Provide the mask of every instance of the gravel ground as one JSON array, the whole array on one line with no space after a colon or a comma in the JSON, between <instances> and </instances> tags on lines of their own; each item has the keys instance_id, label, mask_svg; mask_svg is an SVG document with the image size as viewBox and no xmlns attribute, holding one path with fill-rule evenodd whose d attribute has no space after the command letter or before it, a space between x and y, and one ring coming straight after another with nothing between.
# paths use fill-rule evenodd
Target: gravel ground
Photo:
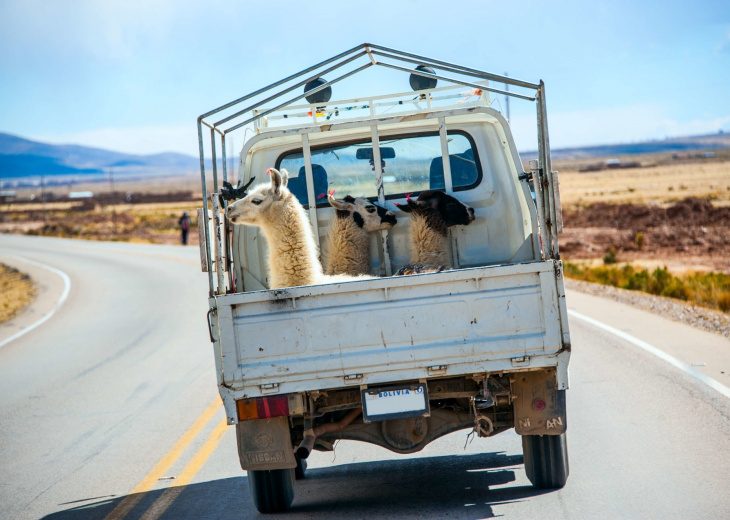
<instances>
[{"instance_id":1,"label":"gravel ground","mask_svg":"<svg viewBox=\"0 0 730 520\"><path fill-rule=\"evenodd\" d=\"M664 317L696 327L706 331L722 335L730 339L730 315L720 312L689 304L673 299L587 282L570 279L565 279L566 288L582 292L612 299L616 301L658 314Z\"/></svg>"}]
</instances>

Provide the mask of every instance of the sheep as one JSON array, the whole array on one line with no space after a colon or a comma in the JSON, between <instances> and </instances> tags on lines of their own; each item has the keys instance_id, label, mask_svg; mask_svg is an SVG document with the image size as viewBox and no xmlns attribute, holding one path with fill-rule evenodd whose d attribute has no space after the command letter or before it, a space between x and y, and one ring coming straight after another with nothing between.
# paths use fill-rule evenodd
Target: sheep
<instances>
[{"instance_id":1,"label":"sheep","mask_svg":"<svg viewBox=\"0 0 730 520\"><path fill-rule=\"evenodd\" d=\"M321 265L318 260L317 249L309 222L302 206L287 188L288 171L272 169L268 170L270 177L270 184L259 184L245 197L232 203L227 209L227 217L234 224L244 224L260 227L269 245L269 256L270 288L274 289L322 283L324 278Z\"/></svg>"},{"instance_id":2,"label":"sheep","mask_svg":"<svg viewBox=\"0 0 730 520\"><path fill-rule=\"evenodd\" d=\"M369 233L374 231L392 229L396 222L396 217L394 213L378 206L363 198L354 198L350 195L338 200L333 197L332 191L328 195L328 201L335 210L335 216L330 226L327 242L328 257L325 271L326 275L344 274L354 276L366 274L370 272L369 261Z\"/></svg>"},{"instance_id":3,"label":"sheep","mask_svg":"<svg viewBox=\"0 0 730 520\"><path fill-rule=\"evenodd\" d=\"M436 272L451 268L448 250L448 228L455 225L467 225L475 220L475 213L473 209L452 196L438 190L428 190L421 193L415 201L408 196L406 205L397 205L399 209L411 214L410 235L411 264L401 268L395 275L413 274L427 272Z\"/></svg>"}]
</instances>

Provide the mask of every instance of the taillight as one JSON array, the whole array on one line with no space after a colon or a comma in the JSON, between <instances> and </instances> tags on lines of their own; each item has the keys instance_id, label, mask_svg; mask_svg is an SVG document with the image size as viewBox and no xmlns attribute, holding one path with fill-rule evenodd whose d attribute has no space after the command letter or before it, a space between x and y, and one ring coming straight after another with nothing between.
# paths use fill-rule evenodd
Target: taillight
<instances>
[{"instance_id":1,"label":"taillight","mask_svg":"<svg viewBox=\"0 0 730 520\"><path fill-rule=\"evenodd\" d=\"M278 395L280 396L263 397L241 400L236 401L239 421L241 421L285 416L289 416L289 400L287 395Z\"/></svg>"},{"instance_id":2,"label":"taillight","mask_svg":"<svg viewBox=\"0 0 730 520\"><path fill-rule=\"evenodd\" d=\"M545 401L539 398L538 398L534 400L532 404L533 408L537 411L541 411L545 409L546 405Z\"/></svg>"}]
</instances>

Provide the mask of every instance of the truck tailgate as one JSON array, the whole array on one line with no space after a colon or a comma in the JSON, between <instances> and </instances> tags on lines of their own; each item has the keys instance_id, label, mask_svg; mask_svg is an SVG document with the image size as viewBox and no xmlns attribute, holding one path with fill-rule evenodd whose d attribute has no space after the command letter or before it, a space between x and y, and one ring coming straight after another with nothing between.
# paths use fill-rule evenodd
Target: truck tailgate
<instances>
[{"instance_id":1,"label":"truck tailgate","mask_svg":"<svg viewBox=\"0 0 730 520\"><path fill-rule=\"evenodd\" d=\"M285 393L396 381L557 365L557 353L569 343L560 265L552 261L464 269L432 274L385 278L362 281L216 296L218 326L217 363L221 385L241 396L254 397L272 392Z\"/></svg>"}]
</instances>

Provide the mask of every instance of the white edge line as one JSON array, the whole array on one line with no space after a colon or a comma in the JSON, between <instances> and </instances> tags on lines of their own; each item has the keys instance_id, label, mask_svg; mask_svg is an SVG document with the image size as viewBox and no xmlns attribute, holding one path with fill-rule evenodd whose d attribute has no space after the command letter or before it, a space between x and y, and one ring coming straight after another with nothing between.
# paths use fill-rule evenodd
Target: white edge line
<instances>
[{"instance_id":1,"label":"white edge line","mask_svg":"<svg viewBox=\"0 0 730 520\"><path fill-rule=\"evenodd\" d=\"M64 290L59 300L51 311L39 320L10 337L0 342L0 347L1 347L20 337L41 325L51 318L64 302L68 296L71 286L71 281L67 274L53 267L16 255L5 255L5 256L19 260L23 262L43 268L56 274L62 278L64 282Z\"/></svg>"},{"instance_id":2,"label":"white edge line","mask_svg":"<svg viewBox=\"0 0 730 520\"><path fill-rule=\"evenodd\" d=\"M569 309L568 314L613 334L641 348L667 362L699 380L726 397L730 399L730 388L710 377L698 371L685 363L644 341L636 338L626 333L599 321Z\"/></svg>"}]
</instances>

